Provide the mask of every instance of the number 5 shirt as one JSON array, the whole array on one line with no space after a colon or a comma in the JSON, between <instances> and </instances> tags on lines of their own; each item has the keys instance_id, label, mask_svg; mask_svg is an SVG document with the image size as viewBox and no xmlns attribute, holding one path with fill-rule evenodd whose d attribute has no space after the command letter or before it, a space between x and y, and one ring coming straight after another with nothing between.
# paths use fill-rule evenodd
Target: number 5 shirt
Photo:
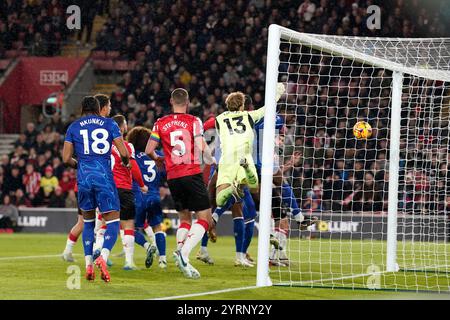
<instances>
[{"instance_id":1,"label":"number 5 shirt","mask_svg":"<svg viewBox=\"0 0 450 320\"><path fill-rule=\"evenodd\" d=\"M200 119L190 114L178 113L174 113L158 119L154 125L150 139L154 140L162 144L165 157L165 164L168 180L199 174L201 173L201 150L195 146L194 138L203 136L203 125Z\"/></svg>"}]
</instances>

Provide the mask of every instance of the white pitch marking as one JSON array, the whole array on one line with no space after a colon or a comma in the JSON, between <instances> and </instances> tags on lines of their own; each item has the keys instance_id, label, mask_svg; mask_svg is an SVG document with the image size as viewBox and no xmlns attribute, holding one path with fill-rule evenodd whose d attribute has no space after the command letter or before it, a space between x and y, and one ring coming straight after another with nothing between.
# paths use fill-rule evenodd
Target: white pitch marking
<instances>
[{"instance_id":1,"label":"white pitch marking","mask_svg":"<svg viewBox=\"0 0 450 320\"><path fill-rule=\"evenodd\" d=\"M157 298L147 299L148 300L170 300L187 298L192 297L207 295L210 295L222 293L237 291L253 289L258 288L257 286L249 286L247 287L232 288L226 289L213 291L197 293L183 295L177 296L173 296Z\"/></svg>"},{"instance_id":2,"label":"white pitch marking","mask_svg":"<svg viewBox=\"0 0 450 320\"><path fill-rule=\"evenodd\" d=\"M48 255L30 256L22 256L4 257L0 257L0 261L3 261L8 260L6 261L13 260L20 260L33 259L48 258L61 257L61 254L56 254L58 255ZM80 254L72 254L76 256Z\"/></svg>"}]
</instances>

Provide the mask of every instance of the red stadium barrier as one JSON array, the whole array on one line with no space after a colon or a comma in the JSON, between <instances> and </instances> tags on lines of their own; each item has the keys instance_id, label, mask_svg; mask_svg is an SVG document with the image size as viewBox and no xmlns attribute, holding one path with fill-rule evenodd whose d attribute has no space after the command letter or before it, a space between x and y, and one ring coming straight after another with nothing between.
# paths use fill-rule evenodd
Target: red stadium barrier
<instances>
[{"instance_id":1,"label":"red stadium barrier","mask_svg":"<svg viewBox=\"0 0 450 320\"><path fill-rule=\"evenodd\" d=\"M21 57L18 63L5 80L0 87L0 99L3 99L5 103L4 111L5 115L4 120L4 128L6 133L15 133L20 131L20 106L25 105L41 105L43 100L45 99L52 93L59 90L61 86L60 82L63 81L69 84L75 77L85 62L86 58L42 57ZM15 51L19 54L21 51Z\"/></svg>"}]
</instances>

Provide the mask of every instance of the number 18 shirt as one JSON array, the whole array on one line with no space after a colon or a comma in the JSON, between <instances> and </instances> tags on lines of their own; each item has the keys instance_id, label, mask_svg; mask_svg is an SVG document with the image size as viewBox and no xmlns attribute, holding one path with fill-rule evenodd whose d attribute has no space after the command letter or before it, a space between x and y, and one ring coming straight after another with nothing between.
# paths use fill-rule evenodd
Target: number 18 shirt
<instances>
[{"instance_id":1,"label":"number 18 shirt","mask_svg":"<svg viewBox=\"0 0 450 320\"><path fill-rule=\"evenodd\" d=\"M168 180L199 174L201 173L201 151L195 147L194 139L199 136L203 136L203 126L201 120L193 115L181 113L174 113L158 119L154 125L151 136L151 139L161 143L162 144L165 157L165 163Z\"/></svg>"},{"instance_id":2,"label":"number 18 shirt","mask_svg":"<svg viewBox=\"0 0 450 320\"><path fill-rule=\"evenodd\" d=\"M65 141L73 144L74 150L78 160L77 180L78 186L78 195L79 207L85 211L93 210L98 207L101 213L111 211L119 211L119 206L117 192L114 182L111 167L111 150L114 139L122 137L117 123L111 119L93 115L82 117L71 124L68 129L66 134Z\"/></svg>"}]
</instances>

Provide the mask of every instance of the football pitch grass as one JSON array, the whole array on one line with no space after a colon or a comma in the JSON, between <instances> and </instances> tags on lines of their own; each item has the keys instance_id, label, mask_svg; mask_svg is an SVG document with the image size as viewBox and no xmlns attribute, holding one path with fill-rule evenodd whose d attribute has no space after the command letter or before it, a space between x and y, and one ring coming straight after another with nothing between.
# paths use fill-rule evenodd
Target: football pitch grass
<instances>
[{"instance_id":1,"label":"football pitch grass","mask_svg":"<svg viewBox=\"0 0 450 320\"><path fill-rule=\"evenodd\" d=\"M291 280L303 285L348 286L354 285L363 289L348 290L341 289L275 286L264 288L254 288L256 280L256 268L246 269L234 266L234 237L219 237L218 242L209 246L210 253L216 262L213 266L207 265L195 259L195 253L191 258L193 264L201 272L201 279L195 280L185 279L173 262L172 257L175 241L174 236L169 236L167 240L168 269L165 271L158 268L156 261L150 269L144 267L144 250L137 246L135 250L135 262L141 269L137 271L122 271L123 259L114 255L121 251L120 240L116 244L112 257L114 264L110 269L112 280L107 284L101 280L98 271L94 282L88 283L84 278L84 260L81 241L75 246L75 264L62 261L60 254L65 246L66 234L18 234L0 234L0 299L44 299L49 300L72 299L103 299L112 300L169 298L190 299L237 299L241 300L308 299L450 299L450 294L445 294L368 290L363 288L369 276L360 276L348 279L345 275L356 275L366 273L368 257L374 265L382 262L384 257L381 251L385 246L384 242L372 243L354 241L350 242L308 240L292 241L290 245L291 259L307 259L313 263L293 263L290 268L271 268L271 276L274 282ZM448 283L448 274L416 272L406 276L402 273L381 275L381 286L391 286L396 283L399 289L403 284L414 289L415 283L431 287ZM68 289L67 282L75 276L66 272L78 268L81 272L80 289ZM257 239L253 240L250 253L255 258L257 249ZM449 254L447 244L444 249L440 247L432 252L446 255ZM242 288L234 292L227 289ZM336 279L331 281L330 276Z\"/></svg>"}]
</instances>

